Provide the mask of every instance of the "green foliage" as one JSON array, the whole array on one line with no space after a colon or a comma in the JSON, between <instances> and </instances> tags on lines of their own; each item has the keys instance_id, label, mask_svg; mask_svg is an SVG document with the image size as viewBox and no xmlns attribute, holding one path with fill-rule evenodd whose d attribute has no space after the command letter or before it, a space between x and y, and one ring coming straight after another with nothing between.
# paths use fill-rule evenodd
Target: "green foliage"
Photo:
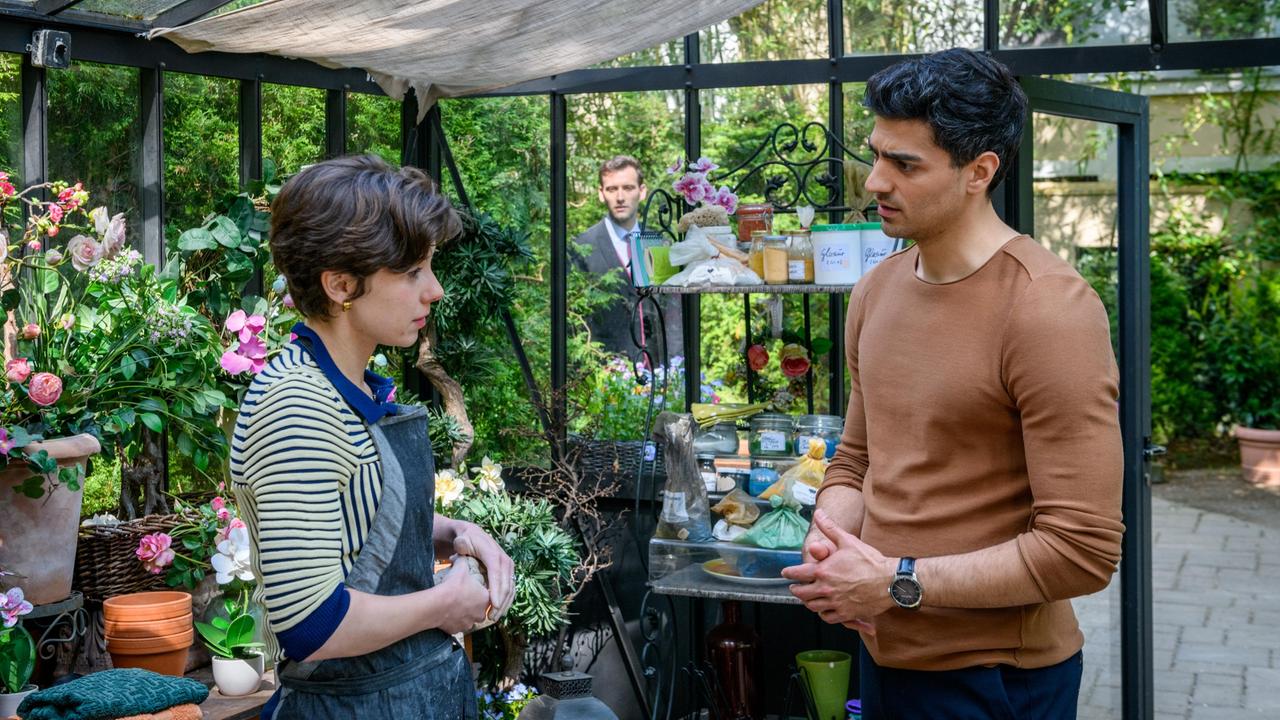
<instances>
[{"instance_id":1,"label":"green foliage","mask_svg":"<svg viewBox=\"0 0 1280 720\"><path fill-rule=\"evenodd\" d=\"M166 241L172 242L181 230L198 226L223 198L235 192L239 186L238 82L234 80L169 72L165 74L164 103L165 168L164 172Z\"/></svg>"},{"instance_id":2,"label":"green foliage","mask_svg":"<svg viewBox=\"0 0 1280 720\"><path fill-rule=\"evenodd\" d=\"M568 622L568 604L565 599L571 588L574 570L580 559L575 540L558 525L552 505L548 501L501 492L476 492L453 508L454 517L475 523L495 539L512 560L516 570L516 594L512 605L500 623L512 632L531 637L550 635Z\"/></svg>"},{"instance_id":3,"label":"green foliage","mask_svg":"<svg viewBox=\"0 0 1280 720\"><path fill-rule=\"evenodd\" d=\"M7 693L19 693L29 680L34 669L36 650L34 642L28 631L20 623L12 627L0 627L0 691Z\"/></svg>"},{"instance_id":4,"label":"green foliage","mask_svg":"<svg viewBox=\"0 0 1280 720\"><path fill-rule=\"evenodd\" d=\"M256 621L249 611L249 591L247 587L241 589L237 598L223 598L223 609L227 617L215 616L208 623L197 621L194 624L205 645L212 654L224 658L245 658L252 655L259 654L264 644L255 640Z\"/></svg>"}]
</instances>

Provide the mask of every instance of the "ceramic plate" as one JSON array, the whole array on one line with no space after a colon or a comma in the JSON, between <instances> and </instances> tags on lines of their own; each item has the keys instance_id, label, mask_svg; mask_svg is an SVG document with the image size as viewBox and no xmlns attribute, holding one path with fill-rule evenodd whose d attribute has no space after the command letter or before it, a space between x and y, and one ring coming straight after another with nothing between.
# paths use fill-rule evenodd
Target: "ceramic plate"
<instances>
[{"instance_id":1,"label":"ceramic plate","mask_svg":"<svg viewBox=\"0 0 1280 720\"><path fill-rule=\"evenodd\" d=\"M754 578L741 576L727 563L722 559L713 559L702 563L702 568L709 574L720 579L735 583L757 585L787 585L792 583L789 579L782 577Z\"/></svg>"}]
</instances>

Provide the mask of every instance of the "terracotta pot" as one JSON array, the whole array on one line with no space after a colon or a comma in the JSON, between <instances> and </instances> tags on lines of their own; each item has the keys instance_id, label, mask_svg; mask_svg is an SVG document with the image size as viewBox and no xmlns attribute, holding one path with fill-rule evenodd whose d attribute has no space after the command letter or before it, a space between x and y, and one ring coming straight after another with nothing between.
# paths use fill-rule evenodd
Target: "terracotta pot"
<instances>
[{"instance_id":1,"label":"terracotta pot","mask_svg":"<svg viewBox=\"0 0 1280 720\"><path fill-rule=\"evenodd\" d=\"M145 620L105 620L104 636L120 639L148 638L175 634L191 628L193 615L187 614L167 619Z\"/></svg>"},{"instance_id":2,"label":"terracotta pot","mask_svg":"<svg viewBox=\"0 0 1280 720\"><path fill-rule=\"evenodd\" d=\"M178 591L152 591L111 597L104 601L103 608L104 617L108 624L114 621L132 622L170 620L175 618L192 616L192 598L189 593Z\"/></svg>"},{"instance_id":3,"label":"terracotta pot","mask_svg":"<svg viewBox=\"0 0 1280 720\"><path fill-rule=\"evenodd\" d=\"M1280 487L1280 430L1273 430L1237 427L1235 432L1240 447L1242 468L1245 479L1252 484L1262 487Z\"/></svg>"},{"instance_id":4,"label":"terracotta pot","mask_svg":"<svg viewBox=\"0 0 1280 720\"><path fill-rule=\"evenodd\" d=\"M11 464L0 471L0 566L24 576L22 585L27 600L37 605L60 601L70 595L75 561L75 553L83 492L61 487L34 500L14 492L14 488L31 476L25 464ZM89 457L98 453L101 448L97 439L87 433L30 444L28 453L43 449L63 467L83 466Z\"/></svg>"},{"instance_id":5,"label":"terracotta pot","mask_svg":"<svg viewBox=\"0 0 1280 720\"><path fill-rule=\"evenodd\" d=\"M115 638L108 636L106 640L107 648L112 657L112 665L117 668L140 668L166 675L181 677L184 672L188 650L194 641L194 628L189 628L185 631L170 635L145 638Z\"/></svg>"},{"instance_id":6,"label":"terracotta pot","mask_svg":"<svg viewBox=\"0 0 1280 720\"><path fill-rule=\"evenodd\" d=\"M221 694L232 697L252 694L259 689L264 671L264 657L260 654L255 654L246 659L234 658L227 658L216 656L212 657L212 674L218 690Z\"/></svg>"},{"instance_id":7,"label":"terracotta pot","mask_svg":"<svg viewBox=\"0 0 1280 720\"><path fill-rule=\"evenodd\" d=\"M29 684L23 687L22 690L16 693L0 693L0 718L6 718L17 715L17 708L26 697L38 689L37 685Z\"/></svg>"}]
</instances>

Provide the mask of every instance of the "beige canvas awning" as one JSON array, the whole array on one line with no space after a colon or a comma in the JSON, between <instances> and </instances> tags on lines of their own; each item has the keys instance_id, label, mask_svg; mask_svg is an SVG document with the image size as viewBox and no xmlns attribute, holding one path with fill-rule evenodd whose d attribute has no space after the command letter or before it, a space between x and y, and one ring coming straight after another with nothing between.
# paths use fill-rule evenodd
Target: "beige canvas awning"
<instances>
[{"instance_id":1,"label":"beige canvas awning","mask_svg":"<svg viewBox=\"0 0 1280 720\"><path fill-rule=\"evenodd\" d=\"M311 60L328 68L362 68L389 96L402 100L410 86L415 89L423 115L436 99L492 90L589 66L680 37L739 14L759 4L763 0L646 0L637 3L612 0L268 0L260 4L176 28L157 29L149 36L170 39L189 52L264 53Z\"/></svg>"}]
</instances>

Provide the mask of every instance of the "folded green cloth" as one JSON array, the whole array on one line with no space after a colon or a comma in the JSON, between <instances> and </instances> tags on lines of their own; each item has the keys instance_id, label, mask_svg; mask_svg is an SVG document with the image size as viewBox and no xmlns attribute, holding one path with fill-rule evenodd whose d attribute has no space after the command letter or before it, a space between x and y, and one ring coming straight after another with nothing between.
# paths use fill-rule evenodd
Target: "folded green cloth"
<instances>
[{"instance_id":1,"label":"folded green cloth","mask_svg":"<svg viewBox=\"0 0 1280 720\"><path fill-rule=\"evenodd\" d=\"M139 714L154 713L185 703L200 704L208 697L208 689L198 681L162 675L141 669L113 669L92 674L33 693L22 701L17 714L25 720L104 720Z\"/></svg>"}]
</instances>

